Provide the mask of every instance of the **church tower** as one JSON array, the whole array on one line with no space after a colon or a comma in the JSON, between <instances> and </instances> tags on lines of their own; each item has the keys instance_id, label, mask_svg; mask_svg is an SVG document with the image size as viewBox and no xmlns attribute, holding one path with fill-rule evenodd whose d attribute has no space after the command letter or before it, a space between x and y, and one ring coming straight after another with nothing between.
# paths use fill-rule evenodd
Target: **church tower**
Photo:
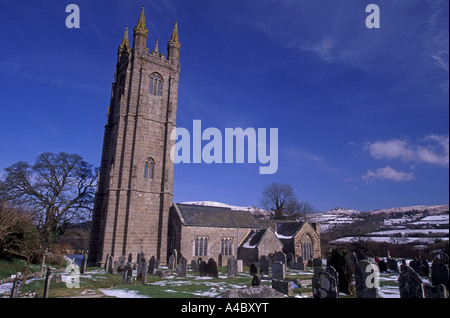
<instances>
[{"instance_id":1,"label":"church tower","mask_svg":"<svg viewBox=\"0 0 450 318\"><path fill-rule=\"evenodd\" d=\"M167 56L159 52L158 39L151 53L146 46L148 33L145 21L144 7L142 7L139 18L134 30L132 47L130 47L127 27L118 50L118 55L104 135L98 186L95 198L89 252L89 265L104 265L108 254L116 258L131 253L134 257L142 251L149 256L155 255L162 263L166 262L167 235L169 209L172 205L174 165L170 157L170 151L175 141L170 141L170 133L176 126L178 84L180 67L179 60L180 46L177 23L175 22L170 40L167 45L168 49Z\"/></svg>"}]
</instances>

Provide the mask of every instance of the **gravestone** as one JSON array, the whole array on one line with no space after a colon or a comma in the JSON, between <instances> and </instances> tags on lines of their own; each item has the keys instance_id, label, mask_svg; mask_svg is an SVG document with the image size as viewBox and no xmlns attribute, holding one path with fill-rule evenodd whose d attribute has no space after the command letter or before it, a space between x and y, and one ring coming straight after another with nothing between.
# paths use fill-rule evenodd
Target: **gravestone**
<instances>
[{"instance_id":1,"label":"gravestone","mask_svg":"<svg viewBox=\"0 0 450 318\"><path fill-rule=\"evenodd\" d=\"M437 285L439 286L432 286L431 284L427 283L425 283L423 287L424 287L424 290L425 298L447 298L446 291L446 287L442 284Z\"/></svg>"},{"instance_id":2,"label":"gravestone","mask_svg":"<svg viewBox=\"0 0 450 318\"><path fill-rule=\"evenodd\" d=\"M208 274L208 266L206 262L204 261L202 261L199 266L199 275L202 277L210 276Z\"/></svg>"},{"instance_id":3,"label":"gravestone","mask_svg":"<svg viewBox=\"0 0 450 318\"><path fill-rule=\"evenodd\" d=\"M191 263L191 270L195 272L198 272L199 270L199 264L197 260L192 260Z\"/></svg>"},{"instance_id":4,"label":"gravestone","mask_svg":"<svg viewBox=\"0 0 450 318\"><path fill-rule=\"evenodd\" d=\"M285 279L286 265L283 263L278 261L274 261L273 263L272 261L272 278L275 279L279 280L283 280Z\"/></svg>"},{"instance_id":5,"label":"gravestone","mask_svg":"<svg viewBox=\"0 0 450 318\"><path fill-rule=\"evenodd\" d=\"M170 270L174 270L176 265L175 260L175 256L172 254L169 258L168 265L168 269Z\"/></svg>"},{"instance_id":6,"label":"gravestone","mask_svg":"<svg viewBox=\"0 0 450 318\"><path fill-rule=\"evenodd\" d=\"M338 298L338 291L336 281L334 277L327 272L327 271L320 267L314 267L314 275L312 279L312 284L313 294L314 298Z\"/></svg>"},{"instance_id":7,"label":"gravestone","mask_svg":"<svg viewBox=\"0 0 450 318\"><path fill-rule=\"evenodd\" d=\"M187 273L187 259L185 257L181 257L179 261L178 268L177 267L177 272L180 277L186 277Z\"/></svg>"},{"instance_id":8,"label":"gravestone","mask_svg":"<svg viewBox=\"0 0 450 318\"><path fill-rule=\"evenodd\" d=\"M218 258L218 266L223 266L223 257L222 253L219 253Z\"/></svg>"},{"instance_id":9,"label":"gravestone","mask_svg":"<svg viewBox=\"0 0 450 318\"><path fill-rule=\"evenodd\" d=\"M150 258L148 265L148 274L153 275L154 275L156 267L156 259L154 255Z\"/></svg>"},{"instance_id":10,"label":"gravestone","mask_svg":"<svg viewBox=\"0 0 450 318\"><path fill-rule=\"evenodd\" d=\"M142 252L139 263L137 265L137 277L136 279L137 283L145 284L146 282L146 278L148 270L148 264Z\"/></svg>"},{"instance_id":11,"label":"gravestone","mask_svg":"<svg viewBox=\"0 0 450 318\"><path fill-rule=\"evenodd\" d=\"M386 263L387 269L388 270L392 271L397 272L399 271L398 266L398 264L396 260L391 258L389 258Z\"/></svg>"},{"instance_id":12,"label":"gravestone","mask_svg":"<svg viewBox=\"0 0 450 318\"><path fill-rule=\"evenodd\" d=\"M108 259L108 271L110 274L114 274L114 275L118 273L114 271L115 269L114 262L114 258L111 254Z\"/></svg>"},{"instance_id":13,"label":"gravestone","mask_svg":"<svg viewBox=\"0 0 450 318\"><path fill-rule=\"evenodd\" d=\"M260 262L260 275L269 275L269 268L270 264L268 258L266 256L262 256Z\"/></svg>"},{"instance_id":14,"label":"gravestone","mask_svg":"<svg viewBox=\"0 0 450 318\"><path fill-rule=\"evenodd\" d=\"M120 255L118 262L117 273L122 274L124 270L125 264L126 266L125 261L125 257L123 254L121 257Z\"/></svg>"},{"instance_id":15,"label":"gravestone","mask_svg":"<svg viewBox=\"0 0 450 318\"><path fill-rule=\"evenodd\" d=\"M232 277L237 277L237 260L233 257L235 256L232 256L228 259L227 264L227 276L231 278Z\"/></svg>"},{"instance_id":16,"label":"gravestone","mask_svg":"<svg viewBox=\"0 0 450 318\"><path fill-rule=\"evenodd\" d=\"M129 253L128 258L128 262L131 263L132 263L132 253Z\"/></svg>"},{"instance_id":17,"label":"gravestone","mask_svg":"<svg viewBox=\"0 0 450 318\"><path fill-rule=\"evenodd\" d=\"M208 261L207 265L208 271L208 276L218 278L218 270L216 261L212 258L211 257Z\"/></svg>"},{"instance_id":18,"label":"gravestone","mask_svg":"<svg viewBox=\"0 0 450 318\"><path fill-rule=\"evenodd\" d=\"M284 264L287 264L287 259L286 254L282 253L284 252L279 251L274 254L272 258L272 263L276 262L280 262Z\"/></svg>"},{"instance_id":19,"label":"gravestone","mask_svg":"<svg viewBox=\"0 0 450 318\"><path fill-rule=\"evenodd\" d=\"M123 278L123 284L126 285L131 285L132 283L132 268L131 263L127 262L124 267L122 272Z\"/></svg>"},{"instance_id":20,"label":"gravestone","mask_svg":"<svg viewBox=\"0 0 450 318\"><path fill-rule=\"evenodd\" d=\"M290 252L286 254L286 258L287 264L294 263L295 263L295 258L293 253L291 252Z\"/></svg>"},{"instance_id":21,"label":"gravestone","mask_svg":"<svg viewBox=\"0 0 450 318\"><path fill-rule=\"evenodd\" d=\"M256 275L258 271L256 266L253 262L250 266L250 275L252 276Z\"/></svg>"},{"instance_id":22,"label":"gravestone","mask_svg":"<svg viewBox=\"0 0 450 318\"><path fill-rule=\"evenodd\" d=\"M273 279L272 282L272 288L277 291L282 293L288 296L293 296L293 291L291 283L289 281Z\"/></svg>"},{"instance_id":23,"label":"gravestone","mask_svg":"<svg viewBox=\"0 0 450 318\"><path fill-rule=\"evenodd\" d=\"M237 272L239 273L243 272L243 260L237 260Z\"/></svg>"},{"instance_id":24,"label":"gravestone","mask_svg":"<svg viewBox=\"0 0 450 318\"><path fill-rule=\"evenodd\" d=\"M105 260L104 269L104 270L109 272L109 263L110 257L109 259L109 255L108 253ZM42 269L41 270L42 272Z\"/></svg>"},{"instance_id":25,"label":"gravestone","mask_svg":"<svg viewBox=\"0 0 450 318\"><path fill-rule=\"evenodd\" d=\"M427 260L425 259L419 259L418 261L417 268L416 272L420 275L418 276L423 276L428 277L430 273L430 268Z\"/></svg>"},{"instance_id":26,"label":"gravestone","mask_svg":"<svg viewBox=\"0 0 450 318\"><path fill-rule=\"evenodd\" d=\"M259 275L255 274L253 277L251 285L253 287L262 285L261 284L261 279Z\"/></svg>"},{"instance_id":27,"label":"gravestone","mask_svg":"<svg viewBox=\"0 0 450 318\"><path fill-rule=\"evenodd\" d=\"M379 260L377 266L378 264L379 271L383 273L386 272L387 272L387 263L383 260Z\"/></svg>"},{"instance_id":28,"label":"gravestone","mask_svg":"<svg viewBox=\"0 0 450 318\"><path fill-rule=\"evenodd\" d=\"M335 279L336 283L337 290L339 291L339 276L338 272L334 269L334 267L327 265L325 269L326 272L328 273Z\"/></svg>"},{"instance_id":29,"label":"gravestone","mask_svg":"<svg viewBox=\"0 0 450 318\"><path fill-rule=\"evenodd\" d=\"M449 288L449 270L447 266L443 263L439 261L433 261L431 269L431 278L432 284L435 286L439 286L437 285L442 284L448 288Z\"/></svg>"},{"instance_id":30,"label":"gravestone","mask_svg":"<svg viewBox=\"0 0 450 318\"><path fill-rule=\"evenodd\" d=\"M423 284L421 279L419 275L409 266L403 265L398 279L399 284L400 298L424 298L424 293Z\"/></svg>"},{"instance_id":31,"label":"gravestone","mask_svg":"<svg viewBox=\"0 0 450 318\"><path fill-rule=\"evenodd\" d=\"M113 266L113 274L117 275L118 274L122 274L120 273L119 273L118 268L119 270L119 263L118 261L114 261Z\"/></svg>"},{"instance_id":32,"label":"gravestone","mask_svg":"<svg viewBox=\"0 0 450 318\"><path fill-rule=\"evenodd\" d=\"M322 267L323 263L322 259L320 258L314 258L312 261L313 268L314 267Z\"/></svg>"},{"instance_id":33,"label":"gravestone","mask_svg":"<svg viewBox=\"0 0 450 318\"><path fill-rule=\"evenodd\" d=\"M379 278L379 270L377 265L373 264L366 260L360 260L357 265L355 271L355 278L356 290L357 298L378 298Z\"/></svg>"},{"instance_id":34,"label":"gravestone","mask_svg":"<svg viewBox=\"0 0 450 318\"><path fill-rule=\"evenodd\" d=\"M332 250L327 261L327 265L332 266L336 270L339 275L339 292L347 294L352 294L352 287L351 283L354 272L354 268L357 266L353 263L356 257L352 257L352 255L347 249L343 248L337 248Z\"/></svg>"},{"instance_id":35,"label":"gravestone","mask_svg":"<svg viewBox=\"0 0 450 318\"><path fill-rule=\"evenodd\" d=\"M80 274L84 275L85 273L86 268L87 264L87 253L83 253L83 256L80 268Z\"/></svg>"}]
</instances>

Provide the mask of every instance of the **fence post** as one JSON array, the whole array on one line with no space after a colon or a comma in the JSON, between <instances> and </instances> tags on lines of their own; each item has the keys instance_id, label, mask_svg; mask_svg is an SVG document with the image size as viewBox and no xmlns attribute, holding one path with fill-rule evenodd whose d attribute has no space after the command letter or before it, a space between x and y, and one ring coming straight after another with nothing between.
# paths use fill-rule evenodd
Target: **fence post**
<instances>
[{"instance_id":1,"label":"fence post","mask_svg":"<svg viewBox=\"0 0 450 318\"><path fill-rule=\"evenodd\" d=\"M43 298L48 298L48 295L50 284L51 269L48 267L46 275L44 289L44 293Z\"/></svg>"}]
</instances>

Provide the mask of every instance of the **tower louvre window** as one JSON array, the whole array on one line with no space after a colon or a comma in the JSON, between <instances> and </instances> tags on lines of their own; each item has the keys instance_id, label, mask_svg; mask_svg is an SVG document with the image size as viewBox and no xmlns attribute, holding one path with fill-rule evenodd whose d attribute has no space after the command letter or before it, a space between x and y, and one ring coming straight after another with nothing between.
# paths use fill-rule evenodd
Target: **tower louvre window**
<instances>
[{"instance_id":1,"label":"tower louvre window","mask_svg":"<svg viewBox=\"0 0 450 318\"><path fill-rule=\"evenodd\" d=\"M154 169L154 161L152 158L148 158L144 163L144 179L149 179L149 180L153 179Z\"/></svg>"},{"instance_id":2,"label":"tower louvre window","mask_svg":"<svg viewBox=\"0 0 450 318\"><path fill-rule=\"evenodd\" d=\"M162 96L162 79L161 75L157 73L153 73L150 77L150 86L149 91L151 95L160 96Z\"/></svg>"}]
</instances>

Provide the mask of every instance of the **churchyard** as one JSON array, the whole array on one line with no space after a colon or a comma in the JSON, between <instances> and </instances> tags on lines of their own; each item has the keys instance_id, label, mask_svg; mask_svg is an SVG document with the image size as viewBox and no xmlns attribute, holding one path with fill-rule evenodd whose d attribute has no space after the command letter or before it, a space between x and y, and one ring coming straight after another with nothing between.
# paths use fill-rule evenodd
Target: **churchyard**
<instances>
[{"instance_id":1,"label":"churchyard","mask_svg":"<svg viewBox=\"0 0 450 318\"><path fill-rule=\"evenodd\" d=\"M448 291L435 289L431 291L434 279L431 274L432 264L428 269L428 275L419 276L415 271L421 272L416 262L410 263L411 260L404 260L417 270L413 271L409 265L405 271L396 271L402 267L402 260L381 260L378 286L370 285L372 271L366 271L366 266L373 266L374 260L361 260L356 263L355 274L351 279L351 295L338 290L339 280L337 271L326 265L326 260L316 259L307 266L292 261L288 263L285 254L263 257L259 264L246 266L232 258L220 267L213 259L201 262L192 262L188 265L184 257L179 258L176 263L172 257L167 266L160 266L153 256L148 262L143 254L134 263L131 256L127 259L123 256L116 261L112 258L106 268L84 268L83 261L70 264L62 269L52 269L48 279L44 275L29 279L26 285L20 286L18 295L29 295L33 297L66 298L70 297L81 298L214 298L266 297L275 298L361 298L365 297L396 298L404 297L418 290L427 290L427 295L440 294L448 297ZM4 297L10 297L13 282L0 281L0 294ZM413 282L419 283L414 289L406 290L402 285L415 286ZM442 266L446 275L448 285L448 267Z\"/></svg>"}]
</instances>

